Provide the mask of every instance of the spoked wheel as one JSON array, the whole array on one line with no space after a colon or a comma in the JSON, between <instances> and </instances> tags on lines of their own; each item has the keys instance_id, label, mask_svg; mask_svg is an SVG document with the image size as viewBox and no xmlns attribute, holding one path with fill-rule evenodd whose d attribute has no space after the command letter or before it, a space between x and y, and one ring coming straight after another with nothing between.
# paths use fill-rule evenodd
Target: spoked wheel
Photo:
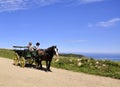
<instances>
[{"instance_id":1,"label":"spoked wheel","mask_svg":"<svg viewBox=\"0 0 120 87\"><path fill-rule=\"evenodd\" d=\"M13 60L15 62L13 64L17 66L19 63L19 57L17 53L15 53L15 56Z\"/></svg>"},{"instance_id":2,"label":"spoked wheel","mask_svg":"<svg viewBox=\"0 0 120 87\"><path fill-rule=\"evenodd\" d=\"M25 66L25 61L24 57L21 57L20 60L20 66L24 68Z\"/></svg>"}]
</instances>

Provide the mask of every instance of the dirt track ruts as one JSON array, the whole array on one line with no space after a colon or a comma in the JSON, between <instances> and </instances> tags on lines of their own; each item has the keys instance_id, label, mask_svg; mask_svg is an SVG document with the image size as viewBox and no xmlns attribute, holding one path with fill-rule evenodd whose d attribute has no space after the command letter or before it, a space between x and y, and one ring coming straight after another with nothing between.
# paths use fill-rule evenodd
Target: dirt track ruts
<instances>
[{"instance_id":1,"label":"dirt track ruts","mask_svg":"<svg viewBox=\"0 0 120 87\"><path fill-rule=\"evenodd\" d=\"M12 60L4 58L0 58L0 87L120 87L120 80L104 77L97 76L93 75L90 75L82 73L78 73L65 70L53 68L51 68L52 72L47 72L43 71L33 68L22 68L18 66L14 66Z\"/></svg>"}]
</instances>

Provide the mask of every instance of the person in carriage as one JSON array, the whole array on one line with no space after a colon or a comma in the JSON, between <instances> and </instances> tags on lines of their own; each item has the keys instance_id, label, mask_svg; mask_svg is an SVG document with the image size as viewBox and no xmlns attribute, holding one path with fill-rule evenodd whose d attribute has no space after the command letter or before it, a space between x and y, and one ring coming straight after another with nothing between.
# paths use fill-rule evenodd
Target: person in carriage
<instances>
[{"instance_id":1,"label":"person in carriage","mask_svg":"<svg viewBox=\"0 0 120 87\"><path fill-rule=\"evenodd\" d=\"M38 42L37 41L35 49L38 51L39 49L40 51L40 43Z\"/></svg>"},{"instance_id":2,"label":"person in carriage","mask_svg":"<svg viewBox=\"0 0 120 87\"><path fill-rule=\"evenodd\" d=\"M29 42L28 46L27 47L30 52L33 52L34 51L34 47L32 46L32 42Z\"/></svg>"},{"instance_id":3,"label":"person in carriage","mask_svg":"<svg viewBox=\"0 0 120 87\"><path fill-rule=\"evenodd\" d=\"M32 42L29 42L28 47L27 45L28 50L33 58L35 55L34 50L35 52L35 48L36 47L32 46Z\"/></svg>"},{"instance_id":4,"label":"person in carriage","mask_svg":"<svg viewBox=\"0 0 120 87\"><path fill-rule=\"evenodd\" d=\"M42 55L43 55L43 51L44 50L40 49L40 43L38 41L36 44L35 51L36 49L38 55L38 53Z\"/></svg>"}]
</instances>

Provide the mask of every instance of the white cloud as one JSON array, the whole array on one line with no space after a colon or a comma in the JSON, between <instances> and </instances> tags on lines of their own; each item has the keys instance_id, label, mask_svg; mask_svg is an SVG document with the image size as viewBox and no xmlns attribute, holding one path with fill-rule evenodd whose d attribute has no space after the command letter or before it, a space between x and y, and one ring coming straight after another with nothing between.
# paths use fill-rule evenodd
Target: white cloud
<instances>
[{"instance_id":1,"label":"white cloud","mask_svg":"<svg viewBox=\"0 0 120 87\"><path fill-rule=\"evenodd\" d=\"M58 3L60 1L58 0L0 0L0 12L7 11L21 10L31 8L36 8L36 7L49 5L54 3Z\"/></svg>"},{"instance_id":2,"label":"white cloud","mask_svg":"<svg viewBox=\"0 0 120 87\"><path fill-rule=\"evenodd\" d=\"M78 1L82 4L86 4L90 3L101 2L105 0L80 0Z\"/></svg>"},{"instance_id":3,"label":"white cloud","mask_svg":"<svg viewBox=\"0 0 120 87\"><path fill-rule=\"evenodd\" d=\"M119 23L120 22L120 18L114 18L107 21L104 21L98 22L94 24L88 24L88 27L109 27L117 25L117 23Z\"/></svg>"},{"instance_id":4,"label":"white cloud","mask_svg":"<svg viewBox=\"0 0 120 87\"><path fill-rule=\"evenodd\" d=\"M24 10L22 9L34 8L42 6L47 6L48 5L55 4L59 3L68 5L71 4L77 4L78 6L78 3L85 4L97 2L100 2L104 0L0 0L0 12L7 11L22 10L20 9Z\"/></svg>"},{"instance_id":5,"label":"white cloud","mask_svg":"<svg viewBox=\"0 0 120 87\"><path fill-rule=\"evenodd\" d=\"M0 0L0 12L5 11L13 10L24 9L24 5L23 0Z\"/></svg>"},{"instance_id":6,"label":"white cloud","mask_svg":"<svg viewBox=\"0 0 120 87\"><path fill-rule=\"evenodd\" d=\"M62 1L64 4L65 2L67 6L76 6L89 4L98 2L102 2L106 0L65 0L67 1L63 0L59 0Z\"/></svg>"}]
</instances>

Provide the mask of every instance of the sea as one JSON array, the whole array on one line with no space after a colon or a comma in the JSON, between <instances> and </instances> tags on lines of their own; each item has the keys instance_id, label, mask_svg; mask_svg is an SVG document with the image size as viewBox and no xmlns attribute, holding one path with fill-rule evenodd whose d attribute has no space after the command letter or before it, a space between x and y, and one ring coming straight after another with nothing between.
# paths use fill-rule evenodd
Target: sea
<instances>
[{"instance_id":1,"label":"sea","mask_svg":"<svg viewBox=\"0 0 120 87\"><path fill-rule=\"evenodd\" d=\"M98 59L106 60L119 61L120 61L120 53L79 53L85 56L91 58L96 59L100 60Z\"/></svg>"}]
</instances>

